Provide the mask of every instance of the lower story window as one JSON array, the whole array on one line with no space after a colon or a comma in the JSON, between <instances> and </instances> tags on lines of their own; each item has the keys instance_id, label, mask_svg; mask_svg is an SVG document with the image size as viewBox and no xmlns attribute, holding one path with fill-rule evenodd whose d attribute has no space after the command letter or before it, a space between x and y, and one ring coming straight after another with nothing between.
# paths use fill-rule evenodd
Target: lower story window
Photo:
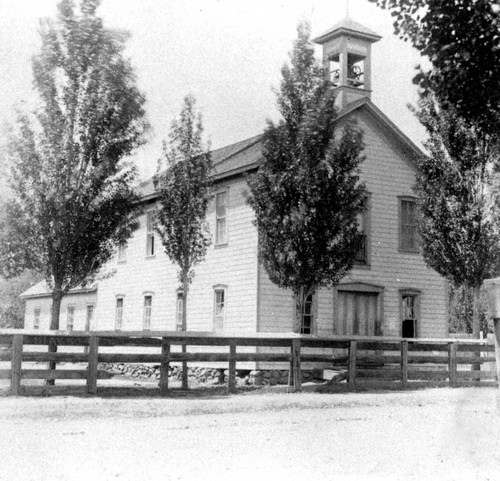
<instances>
[{"instance_id":1,"label":"lower story window","mask_svg":"<svg viewBox=\"0 0 500 481\"><path fill-rule=\"evenodd\" d=\"M95 306L92 304L88 304L86 308L86 316L85 331L89 331L92 326L93 322L94 314L94 310Z\"/></svg>"},{"instance_id":2,"label":"lower story window","mask_svg":"<svg viewBox=\"0 0 500 481\"><path fill-rule=\"evenodd\" d=\"M306 299L303 308L301 328L300 334L311 334L313 327L313 314L312 310L313 302L313 295L309 294Z\"/></svg>"},{"instance_id":3,"label":"lower story window","mask_svg":"<svg viewBox=\"0 0 500 481\"><path fill-rule=\"evenodd\" d=\"M34 311L33 329L39 329L40 327L40 319L41 309L39 308L35 308Z\"/></svg>"},{"instance_id":4,"label":"lower story window","mask_svg":"<svg viewBox=\"0 0 500 481\"><path fill-rule=\"evenodd\" d=\"M119 331L122 327L123 323L123 314L124 300L121 296L116 298L115 319L115 329Z\"/></svg>"},{"instance_id":5,"label":"lower story window","mask_svg":"<svg viewBox=\"0 0 500 481\"><path fill-rule=\"evenodd\" d=\"M223 288L215 288L214 293L214 314L213 325L214 331L222 331L224 327L225 322L226 302L226 290Z\"/></svg>"},{"instance_id":6,"label":"lower story window","mask_svg":"<svg viewBox=\"0 0 500 481\"><path fill-rule=\"evenodd\" d=\"M143 329L145 330L149 330L151 326L152 303L152 296L150 295L146 295L145 297L144 295L143 317Z\"/></svg>"},{"instance_id":7,"label":"lower story window","mask_svg":"<svg viewBox=\"0 0 500 481\"><path fill-rule=\"evenodd\" d=\"M67 306L67 314L66 327L68 331L72 331L74 327L74 322L75 306Z\"/></svg>"},{"instance_id":8,"label":"lower story window","mask_svg":"<svg viewBox=\"0 0 500 481\"><path fill-rule=\"evenodd\" d=\"M413 338L417 337L418 333L419 311L419 294L414 292L401 292L401 323L402 321L401 334L403 338Z\"/></svg>"},{"instance_id":9,"label":"lower story window","mask_svg":"<svg viewBox=\"0 0 500 481\"><path fill-rule=\"evenodd\" d=\"M176 330L180 332L183 328L183 314L184 296L183 292L179 292L177 293L176 304Z\"/></svg>"}]
</instances>

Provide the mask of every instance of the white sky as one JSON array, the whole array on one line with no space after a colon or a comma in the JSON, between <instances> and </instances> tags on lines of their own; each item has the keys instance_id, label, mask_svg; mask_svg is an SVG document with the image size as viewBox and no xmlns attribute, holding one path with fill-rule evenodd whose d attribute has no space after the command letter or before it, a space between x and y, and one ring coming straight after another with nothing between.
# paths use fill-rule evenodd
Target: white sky
<instances>
[{"instance_id":1,"label":"white sky","mask_svg":"<svg viewBox=\"0 0 500 481\"><path fill-rule=\"evenodd\" d=\"M146 111L152 127L147 144L134 154L143 177L153 174L161 151L161 140L166 138L171 121L179 113L185 94L193 93L203 114L205 131L214 149L259 134L265 126L266 118L277 119L273 89L279 85L281 66L288 58L299 20L306 17L312 24L313 38L346 17L346 0L102 0L100 11L107 25L131 31L127 53L136 69L139 87L147 98ZM405 105L416 102L416 91L411 81L414 74L414 67L421 61L418 53L393 35L390 15L366 0L348 0L350 17L382 35L383 39L372 46L372 101L420 146L425 133ZM40 17L55 15L57 0L0 0L0 123L13 121L14 107L32 99L31 57L39 50L38 21ZM320 47L316 51L320 59Z\"/></svg>"}]
</instances>

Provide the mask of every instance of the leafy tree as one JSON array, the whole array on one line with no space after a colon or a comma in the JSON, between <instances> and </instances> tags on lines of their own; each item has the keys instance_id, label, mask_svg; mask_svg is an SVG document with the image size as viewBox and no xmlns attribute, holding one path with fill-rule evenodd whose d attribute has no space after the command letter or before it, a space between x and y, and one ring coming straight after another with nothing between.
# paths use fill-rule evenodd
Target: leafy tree
<instances>
[{"instance_id":1,"label":"leafy tree","mask_svg":"<svg viewBox=\"0 0 500 481\"><path fill-rule=\"evenodd\" d=\"M456 287L451 285L448 293L449 317L449 329L450 333L465 333L472 334L473 330L472 322L474 307L474 294L472 290L462 286ZM481 291L479 310L480 318L479 325L482 332L486 334L492 332L492 326L490 320L487 315L487 299L484 291Z\"/></svg>"},{"instance_id":2,"label":"leafy tree","mask_svg":"<svg viewBox=\"0 0 500 481\"><path fill-rule=\"evenodd\" d=\"M500 266L500 237L498 209L491 209L491 192L485 188L490 176L488 167L496 153L491 145L478 130L471 126L448 104L444 108L432 95L422 95L417 116L428 132L430 138L425 144L431 156L420 159L415 190L418 195L419 216L418 220L424 258L426 263L457 286L463 286L473 292L473 335L479 338L480 302L480 289L484 279L496 275ZM500 204L499 195L492 196Z\"/></svg>"},{"instance_id":3,"label":"leafy tree","mask_svg":"<svg viewBox=\"0 0 500 481\"><path fill-rule=\"evenodd\" d=\"M7 201L6 218L1 227L0 255L5 274L12 275L27 267L42 272L52 291L52 313L50 329L58 329L61 297L72 288L92 281L114 252L116 245L130 236L138 209L137 198L131 187L136 170L122 161L140 142L147 126L142 119L144 99L135 86L135 77L130 63L122 56L126 34L106 29L96 12L100 0L82 0L78 12L72 0L61 0L56 21L48 19L41 22L42 52L33 59L34 86L40 98L40 103L34 114L20 113L9 144L9 159L12 165L11 186L13 197Z\"/></svg>"},{"instance_id":4,"label":"leafy tree","mask_svg":"<svg viewBox=\"0 0 500 481\"><path fill-rule=\"evenodd\" d=\"M310 27L306 22L298 26L298 37L290 54L291 66L283 65L281 86L278 95L278 107L283 119L277 124L270 122L264 134L263 149L264 161L257 173L249 179L249 202L255 212L259 239L259 259L273 283L280 287L293 290L296 308L294 331L300 332L306 299L320 287L333 286L351 269L362 242L355 217L363 209L364 187L359 180L358 166L362 160L362 132L348 122L336 140L338 127L336 121L335 95L317 63L310 41Z\"/></svg>"},{"instance_id":5,"label":"leafy tree","mask_svg":"<svg viewBox=\"0 0 500 481\"><path fill-rule=\"evenodd\" d=\"M395 32L402 38L408 41L430 60L433 69L425 71L420 69L414 81L426 92L432 92L443 102L450 102L464 120L479 129L485 134L498 139L500 126L500 3L488 0L369 0L391 11L394 21Z\"/></svg>"},{"instance_id":6,"label":"leafy tree","mask_svg":"<svg viewBox=\"0 0 500 481\"><path fill-rule=\"evenodd\" d=\"M20 275L9 279L0 279L0 328L22 328L24 324L24 301L18 296L23 292L40 280L41 278L40 274L27 270Z\"/></svg>"},{"instance_id":7,"label":"leafy tree","mask_svg":"<svg viewBox=\"0 0 500 481\"><path fill-rule=\"evenodd\" d=\"M205 218L208 204L212 198L211 183L209 176L212 165L209 150L202 140L203 127L200 113L196 114L194 97L187 95L179 118L172 123L168 143L164 141L164 158L159 161L154 183L160 204L156 217L157 221L155 229L159 235L167 255L179 268L178 276L182 291L182 331L187 331L187 302L189 287L194 277L194 267L204 259L207 249L211 242ZM188 374L187 363L183 361L182 387L188 389Z\"/></svg>"},{"instance_id":8,"label":"leafy tree","mask_svg":"<svg viewBox=\"0 0 500 481\"><path fill-rule=\"evenodd\" d=\"M189 286L195 276L194 267L204 259L207 249L211 242L205 218L208 204L212 198L211 183L209 176L212 164L208 148L202 141L203 128L200 114L196 113L194 96L186 96L179 119L172 122L168 143L164 141L164 158L159 161L154 183L160 205L156 213L156 231L159 235L167 255L179 268L178 276L183 295L182 330L187 330L186 309Z\"/></svg>"}]
</instances>

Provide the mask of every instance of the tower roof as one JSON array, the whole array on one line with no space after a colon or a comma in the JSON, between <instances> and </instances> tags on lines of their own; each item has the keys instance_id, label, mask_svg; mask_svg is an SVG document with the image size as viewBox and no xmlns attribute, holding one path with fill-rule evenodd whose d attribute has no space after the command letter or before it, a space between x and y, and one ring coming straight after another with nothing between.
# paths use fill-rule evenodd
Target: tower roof
<instances>
[{"instance_id":1,"label":"tower roof","mask_svg":"<svg viewBox=\"0 0 500 481\"><path fill-rule=\"evenodd\" d=\"M357 22L349 18L345 18L322 34L312 40L320 45L332 39L345 34L364 40L371 42L375 42L381 39L382 37L373 31Z\"/></svg>"}]
</instances>

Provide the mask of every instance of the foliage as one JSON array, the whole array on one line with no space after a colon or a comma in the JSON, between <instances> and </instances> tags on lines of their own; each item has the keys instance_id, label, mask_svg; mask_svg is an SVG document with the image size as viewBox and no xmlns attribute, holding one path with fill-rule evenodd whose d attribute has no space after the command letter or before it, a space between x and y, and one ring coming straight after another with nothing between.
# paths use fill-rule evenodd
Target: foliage
<instances>
[{"instance_id":1,"label":"foliage","mask_svg":"<svg viewBox=\"0 0 500 481\"><path fill-rule=\"evenodd\" d=\"M24 301L18 296L23 292L40 280L42 279L38 273L28 270L16 277L8 279L0 279L0 328L22 328L24 323Z\"/></svg>"},{"instance_id":2,"label":"foliage","mask_svg":"<svg viewBox=\"0 0 500 481\"><path fill-rule=\"evenodd\" d=\"M44 20L41 24L42 52L33 59L34 86L41 100L35 114L20 113L9 146L9 159L12 165L11 186L14 196L7 204L5 221L1 227L1 255L4 274L12 275L27 267L42 272L53 291L52 329L58 328L60 299L69 289L92 281L103 264L112 257L116 245L131 234L137 209L137 198L131 187L136 170L122 161L140 143L147 126L142 119L144 99L135 86L135 77L130 64L123 56L125 34L105 29L96 12L100 0L82 0L77 13L72 0L63 0L59 3L57 20Z\"/></svg>"},{"instance_id":3,"label":"foliage","mask_svg":"<svg viewBox=\"0 0 500 481\"><path fill-rule=\"evenodd\" d=\"M460 116L487 134L498 138L500 130L500 3L486 0L369 0L390 11L394 19L395 32L402 38L408 41L430 60L433 69L426 71L420 70L414 81L425 91L433 93L444 102L449 102L454 106Z\"/></svg>"},{"instance_id":4,"label":"foliage","mask_svg":"<svg viewBox=\"0 0 500 481\"><path fill-rule=\"evenodd\" d=\"M500 238L498 209L491 209L491 198L498 200L498 195L492 195L492 190L485 187L491 176L488 167L496 154L491 145L477 129L470 127L449 104L444 107L432 95L422 95L419 104L418 118L428 131L429 139L425 144L431 156L420 159L415 189L418 195L419 216L418 221L424 259L428 265L450 280L454 285L476 290L476 297L484 279L496 275L500 266ZM478 333L478 318L474 332Z\"/></svg>"},{"instance_id":5,"label":"foliage","mask_svg":"<svg viewBox=\"0 0 500 481\"><path fill-rule=\"evenodd\" d=\"M451 285L448 293L449 311L449 329L450 333L466 333L471 334L473 330L472 322L474 310L474 291L464 286L455 287ZM479 328L485 335L493 331L491 321L488 317L487 312L487 301L485 292L481 291L479 310L480 319L479 322Z\"/></svg>"},{"instance_id":6,"label":"foliage","mask_svg":"<svg viewBox=\"0 0 500 481\"><path fill-rule=\"evenodd\" d=\"M155 230L159 234L166 253L171 260L179 266L179 278L184 294L183 325L185 331L185 309L188 287L194 276L194 266L203 260L210 242L207 224L205 218L208 204L212 198L210 178L211 159L208 147L203 144L202 137L203 130L201 116L195 109L195 99L188 95L184 100L184 105L179 118L172 123L168 143L164 142L164 159L160 159L154 182L160 205L156 215L157 222Z\"/></svg>"},{"instance_id":7,"label":"foliage","mask_svg":"<svg viewBox=\"0 0 500 481\"><path fill-rule=\"evenodd\" d=\"M337 141L335 135L337 130L335 100L335 95L317 63L309 40L310 26L302 22L298 28L298 37L290 54L291 66L285 65L282 69L282 79L278 97L278 108L283 118L277 125L270 122L264 134L263 149L264 162L257 173L249 179L250 192L249 202L255 212L259 239L259 260L265 268L272 282L282 288L290 288L294 293L297 309L294 331L299 330L305 299L320 287L335 285L351 269L361 244L356 218L363 206L364 186L359 183L358 166L362 159L362 134L353 124L347 123Z\"/></svg>"}]
</instances>

